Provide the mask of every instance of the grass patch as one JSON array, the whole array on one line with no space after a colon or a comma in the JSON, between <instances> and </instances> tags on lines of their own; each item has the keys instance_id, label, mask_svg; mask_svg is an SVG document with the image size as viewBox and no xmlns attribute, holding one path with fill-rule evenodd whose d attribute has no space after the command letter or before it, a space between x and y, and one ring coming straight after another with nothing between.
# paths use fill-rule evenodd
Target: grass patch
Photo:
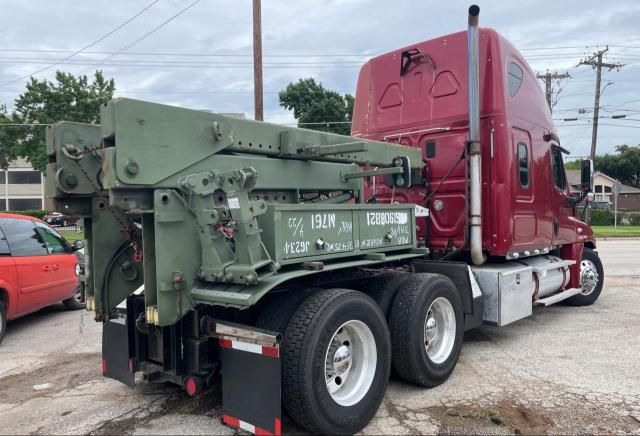
<instances>
[{"instance_id":1,"label":"grass patch","mask_svg":"<svg viewBox=\"0 0 640 436\"><path fill-rule=\"evenodd\" d=\"M618 226L616 230L613 226L592 226L592 228L596 237L640 237L640 226Z\"/></svg>"},{"instance_id":2,"label":"grass patch","mask_svg":"<svg viewBox=\"0 0 640 436\"><path fill-rule=\"evenodd\" d=\"M83 240L84 238L84 232L82 231L77 231L79 232L67 230L60 230L59 232L65 239L71 243L72 243L76 240Z\"/></svg>"}]
</instances>

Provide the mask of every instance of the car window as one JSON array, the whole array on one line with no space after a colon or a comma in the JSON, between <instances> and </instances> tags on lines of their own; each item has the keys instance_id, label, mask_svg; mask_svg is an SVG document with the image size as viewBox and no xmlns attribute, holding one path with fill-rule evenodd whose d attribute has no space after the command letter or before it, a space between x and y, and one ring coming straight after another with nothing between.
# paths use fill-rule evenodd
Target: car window
<instances>
[{"instance_id":1,"label":"car window","mask_svg":"<svg viewBox=\"0 0 640 436\"><path fill-rule=\"evenodd\" d=\"M37 229L45 243L48 253L52 254L63 253L67 252L68 246L61 235L57 232L51 228L41 223L36 222Z\"/></svg>"},{"instance_id":2,"label":"car window","mask_svg":"<svg viewBox=\"0 0 640 436\"><path fill-rule=\"evenodd\" d=\"M0 225L6 237L12 256L32 256L47 255L46 245L40 234L37 231L33 221L25 219L7 218L1 218Z\"/></svg>"},{"instance_id":3,"label":"car window","mask_svg":"<svg viewBox=\"0 0 640 436\"><path fill-rule=\"evenodd\" d=\"M10 251L8 243L4 234L0 228L0 256L3 255L10 255Z\"/></svg>"}]
</instances>

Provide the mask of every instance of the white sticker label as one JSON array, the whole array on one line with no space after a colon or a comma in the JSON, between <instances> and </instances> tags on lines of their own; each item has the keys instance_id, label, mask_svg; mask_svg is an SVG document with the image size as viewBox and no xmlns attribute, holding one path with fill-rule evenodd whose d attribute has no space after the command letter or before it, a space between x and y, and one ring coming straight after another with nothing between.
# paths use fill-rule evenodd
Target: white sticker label
<instances>
[{"instance_id":1,"label":"white sticker label","mask_svg":"<svg viewBox=\"0 0 640 436\"><path fill-rule=\"evenodd\" d=\"M415 216L418 217L428 217L429 215L429 209L426 208L418 205L415 205Z\"/></svg>"},{"instance_id":2,"label":"white sticker label","mask_svg":"<svg viewBox=\"0 0 640 436\"><path fill-rule=\"evenodd\" d=\"M228 204L230 209L238 209L240 208L239 199L236 197L230 197L232 198L228 198Z\"/></svg>"},{"instance_id":3,"label":"white sticker label","mask_svg":"<svg viewBox=\"0 0 640 436\"><path fill-rule=\"evenodd\" d=\"M405 224L408 222L408 212L367 212L367 226L382 225Z\"/></svg>"}]
</instances>

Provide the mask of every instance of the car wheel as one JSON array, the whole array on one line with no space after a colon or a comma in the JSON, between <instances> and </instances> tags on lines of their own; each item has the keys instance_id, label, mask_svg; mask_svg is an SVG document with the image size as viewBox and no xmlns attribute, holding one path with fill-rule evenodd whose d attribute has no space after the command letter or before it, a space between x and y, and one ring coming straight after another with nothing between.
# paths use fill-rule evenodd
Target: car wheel
<instances>
[{"instance_id":1,"label":"car wheel","mask_svg":"<svg viewBox=\"0 0 640 436\"><path fill-rule=\"evenodd\" d=\"M68 221L66 220L65 220L62 222L62 226L65 227L69 226L68 225Z\"/></svg>"},{"instance_id":2,"label":"car wheel","mask_svg":"<svg viewBox=\"0 0 640 436\"><path fill-rule=\"evenodd\" d=\"M344 289L329 289L317 292L305 300L292 317L287 329L282 350L282 389L284 406L294 421L311 432L323 434L353 434L362 429L376 413L382 401L390 374L391 352L388 329L382 311L371 298L360 292Z\"/></svg>"},{"instance_id":3,"label":"car wheel","mask_svg":"<svg viewBox=\"0 0 640 436\"><path fill-rule=\"evenodd\" d=\"M63 301L63 303L67 309L72 310L78 310L86 308L84 286L82 282L77 285L71 297Z\"/></svg>"},{"instance_id":4,"label":"car wheel","mask_svg":"<svg viewBox=\"0 0 640 436\"><path fill-rule=\"evenodd\" d=\"M4 304L1 300L0 303L0 343L1 343L4 337L6 332L6 328L7 318L6 309Z\"/></svg>"}]
</instances>

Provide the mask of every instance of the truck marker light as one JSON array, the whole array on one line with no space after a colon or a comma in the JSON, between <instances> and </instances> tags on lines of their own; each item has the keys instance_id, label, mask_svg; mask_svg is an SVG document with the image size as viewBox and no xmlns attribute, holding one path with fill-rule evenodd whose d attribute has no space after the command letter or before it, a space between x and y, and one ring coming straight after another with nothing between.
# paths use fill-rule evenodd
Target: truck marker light
<instances>
[{"instance_id":1,"label":"truck marker light","mask_svg":"<svg viewBox=\"0 0 640 436\"><path fill-rule=\"evenodd\" d=\"M105 375L107 374L107 363L105 358L103 358L102 361L102 374Z\"/></svg>"},{"instance_id":2,"label":"truck marker light","mask_svg":"<svg viewBox=\"0 0 640 436\"><path fill-rule=\"evenodd\" d=\"M186 382L185 385L185 390L189 396L194 396L197 392L197 384L194 378L193 377L189 377Z\"/></svg>"}]
</instances>

